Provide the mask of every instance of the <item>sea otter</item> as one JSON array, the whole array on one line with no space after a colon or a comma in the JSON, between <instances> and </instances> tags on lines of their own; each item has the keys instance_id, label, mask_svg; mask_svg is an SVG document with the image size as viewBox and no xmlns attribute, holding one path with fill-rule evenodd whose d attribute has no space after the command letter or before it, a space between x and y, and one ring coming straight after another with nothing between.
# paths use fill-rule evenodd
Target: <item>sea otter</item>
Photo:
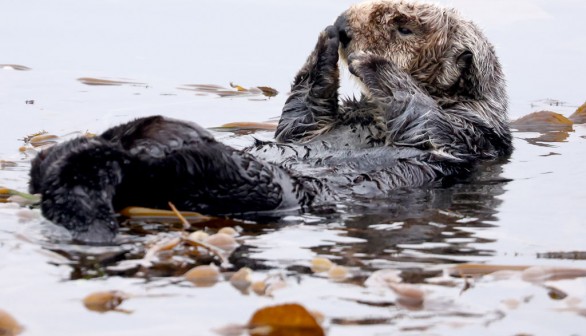
<instances>
[{"instance_id":1,"label":"sea otter","mask_svg":"<svg viewBox=\"0 0 586 336\"><path fill-rule=\"evenodd\" d=\"M46 218L69 229L77 240L98 243L112 241L118 229L115 211L129 205L163 208L171 201L181 210L193 210L209 214L243 217L307 210L344 199L391 193L398 188L422 186L445 176L465 174L480 160L488 160L507 155L512 151L511 136L507 123L507 99L504 76L492 45L473 23L464 19L454 10L435 5L395 0L377 0L354 5L321 33L315 48L293 81L291 93L283 109L273 142L256 141L250 148L240 151L216 141L208 131L193 123L157 116L138 119L115 127L94 138L77 138L41 152L32 162L30 192L42 194L41 210ZM339 58L363 86L362 97L339 100Z\"/></svg>"}]
</instances>

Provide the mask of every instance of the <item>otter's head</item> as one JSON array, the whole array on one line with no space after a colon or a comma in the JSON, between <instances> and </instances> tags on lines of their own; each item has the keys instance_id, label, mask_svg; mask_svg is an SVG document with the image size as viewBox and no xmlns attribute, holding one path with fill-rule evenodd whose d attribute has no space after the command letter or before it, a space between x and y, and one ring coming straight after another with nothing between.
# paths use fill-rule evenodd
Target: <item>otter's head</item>
<instances>
[{"instance_id":1,"label":"otter's head","mask_svg":"<svg viewBox=\"0 0 586 336\"><path fill-rule=\"evenodd\" d=\"M398 67L411 75L441 105L469 98L474 100L487 99L495 99L504 103L503 107L506 111L505 81L493 48L482 33L473 23L462 18L455 10L432 4L397 0L375 0L357 4L351 7L338 18L335 25L340 33L340 52L342 60L346 61L349 54L358 51L380 55L394 62Z\"/></svg>"}]
</instances>

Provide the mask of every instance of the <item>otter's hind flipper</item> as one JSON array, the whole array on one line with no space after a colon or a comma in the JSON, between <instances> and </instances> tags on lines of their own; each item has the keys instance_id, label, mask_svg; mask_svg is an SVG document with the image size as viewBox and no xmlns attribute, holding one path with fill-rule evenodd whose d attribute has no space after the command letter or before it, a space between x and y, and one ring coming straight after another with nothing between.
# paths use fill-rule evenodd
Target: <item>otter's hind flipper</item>
<instances>
[{"instance_id":1,"label":"otter's hind flipper","mask_svg":"<svg viewBox=\"0 0 586 336\"><path fill-rule=\"evenodd\" d=\"M72 233L74 239L84 242L95 243L106 243L112 240L118 231L118 224L115 218L112 203L116 188L122 183L124 166L130 162L128 155L99 138L78 138L55 146L40 153L32 162L30 189L31 193L38 193L42 195L41 209L44 216L55 223L65 227Z\"/></svg>"},{"instance_id":2,"label":"otter's hind flipper","mask_svg":"<svg viewBox=\"0 0 586 336\"><path fill-rule=\"evenodd\" d=\"M285 169L215 141L208 131L195 124L159 117L141 118L113 128L92 139L79 138L57 145L40 153L32 163L30 189L32 193L42 193L41 209L45 217L69 230L75 239L91 243L106 243L113 239L118 229L115 212L127 206L141 206L167 209L169 201L182 210L198 211L214 215L232 215L244 217L257 213L277 213L311 205L317 195L321 195L326 188L315 178L295 176Z\"/></svg>"}]
</instances>

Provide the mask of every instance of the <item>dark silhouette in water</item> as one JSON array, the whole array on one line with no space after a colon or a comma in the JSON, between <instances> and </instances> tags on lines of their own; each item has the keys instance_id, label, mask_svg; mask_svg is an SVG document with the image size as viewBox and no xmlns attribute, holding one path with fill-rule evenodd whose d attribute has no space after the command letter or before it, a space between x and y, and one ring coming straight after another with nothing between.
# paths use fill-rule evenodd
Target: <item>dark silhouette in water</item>
<instances>
[{"instance_id":1,"label":"dark silhouette in water","mask_svg":"<svg viewBox=\"0 0 586 336\"><path fill-rule=\"evenodd\" d=\"M115 236L118 226L114 212L129 205L165 208L170 201L183 210L194 210L210 214L246 217L309 209L346 198L388 194L397 188L422 186L443 177L465 174L480 160L492 159L509 154L512 149L506 114L507 100L502 72L492 47L473 23L463 20L455 11L428 4L412 4L402 1L374 1L353 6L339 17L335 24L321 33L315 48L293 82L291 95L285 104L276 134L277 142L258 142L241 152L214 140L209 132L195 124L157 116L138 119L113 128L94 138L78 138L43 151L32 163L30 192L42 194L42 210L45 217L69 229L76 239L89 242L108 242ZM365 88L360 99L348 99L338 104L339 71L338 65L339 54Z\"/></svg>"}]
</instances>

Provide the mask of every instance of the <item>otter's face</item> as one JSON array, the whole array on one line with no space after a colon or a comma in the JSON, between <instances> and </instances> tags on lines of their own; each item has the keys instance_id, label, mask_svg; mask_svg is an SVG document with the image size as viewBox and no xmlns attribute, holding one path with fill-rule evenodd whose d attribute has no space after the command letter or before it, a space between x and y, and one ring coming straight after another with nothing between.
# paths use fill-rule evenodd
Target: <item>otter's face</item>
<instances>
[{"instance_id":1,"label":"otter's face","mask_svg":"<svg viewBox=\"0 0 586 336\"><path fill-rule=\"evenodd\" d=\"M444 9L431 4L413 3L398 0L394 1L376 0L354 5L338 18L336 25L340 31L341 47L341 57L345 60L350 53L358 51L380 55L392 61L402 70L410 72L416 68L421 59L438 60L442 55L446 47L448 31L448 16Z\"/></svg>"},{"instance_id":2,"label":"otter's face","mask_svg":"<svg viewBox=\"0 0 586 336\"><path fill-rule=\"evenodd\" d=\"M404 0L373 0L354 5L340 16L335 23L340 35L340 54L342 61L347 63L348 55L354 52L363 52L379 55L391 61L400 69L410 74L430 94L435 97L444 97L463 95L479 98L491 87L497 86L500 94L504 85L500 68L491 46L477 27L472 23L460 17L456 11L433 4L412 2ZM486 78L490 75L496 78Z\"/></svg>"}]
</instances>

